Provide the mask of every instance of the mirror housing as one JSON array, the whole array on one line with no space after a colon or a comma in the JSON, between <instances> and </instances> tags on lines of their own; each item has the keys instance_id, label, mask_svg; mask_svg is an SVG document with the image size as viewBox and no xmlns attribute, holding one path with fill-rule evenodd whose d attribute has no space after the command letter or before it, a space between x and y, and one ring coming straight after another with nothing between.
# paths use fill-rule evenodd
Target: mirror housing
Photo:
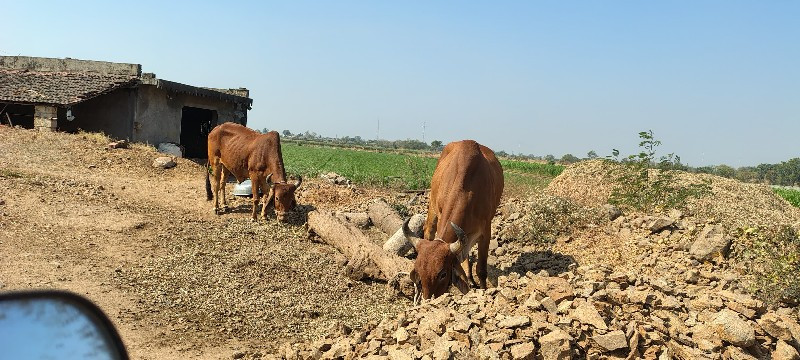
<instances>
[{"instance_id":1,"label":"mirror housing","mask_svg":"<svg viewBox=\"0 0 800 360\"><path fill-rule=\"evenodd\" d=\"M23 359L36 358L80 359L114 359L125 360L129 359L127 352L116 329L107 316L91 301L79 295L70 292L53 290L39 290L35 291L17 291L0 293L0 347L6 357Z\"/></svg>"}]
</instances>

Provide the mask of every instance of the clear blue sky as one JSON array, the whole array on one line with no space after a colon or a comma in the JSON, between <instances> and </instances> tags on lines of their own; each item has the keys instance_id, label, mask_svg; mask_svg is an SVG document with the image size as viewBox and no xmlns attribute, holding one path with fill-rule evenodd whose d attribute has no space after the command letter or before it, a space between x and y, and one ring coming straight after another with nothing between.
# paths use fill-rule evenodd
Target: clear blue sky
<instances>
[{"instance_id":1,"label":"clear blue sky","mask_svg":"<svg viewBox=\"0 0 800 360\"><path fill-rule=\"evenodd\" d=\"M453 141L470 137L498 151L561 157L566 152L582 157L592 149L602 156L617 148L625 154L636 152L637 132L651 128L662 142L661 153L675 152L693 166L725 163L734 166L774 163L800 156L800 1L510 1L506 2L422 1L267 1L239 2L141 1L51 2L3 0L0 27L0 54L74 58L138 63L158 77L198 86L250 88L254 104L249 114L249 127L375 138L379 119L381 139L422 138L422 125L426 123L425 140Z\"/></svg>"}]
</instances>

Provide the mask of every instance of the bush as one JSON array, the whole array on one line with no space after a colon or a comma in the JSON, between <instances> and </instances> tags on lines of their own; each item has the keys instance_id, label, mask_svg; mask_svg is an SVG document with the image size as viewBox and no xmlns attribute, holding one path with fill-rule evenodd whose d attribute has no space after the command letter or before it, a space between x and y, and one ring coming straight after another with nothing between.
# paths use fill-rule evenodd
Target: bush
<instances>
[{"instance_id":1,"label":"bush","mask_svg":"<svg viewBox=\"0 0 800 360\"><path fill-rule=\"evenodd\" d=\"M622 167L614 170L612 175L616 184L609 198L609 203L625 208L641 211L663 211L676 208L685 210L688 199L701 197L710 193L710 182L684 184L679 182L677 178L677 169L686 168L680 162L680 157L673 154L661 157L659 162L655 162L655 148L662 143L655 139L652 130L645 132L639 132L641 153L635 155L631 155L621 161ZM614 149L614 158L620 153Z\"/></svg>"},{"instance_id":2,"label":"bush","mask_svg":"<svg viewBox=\"0 0 800 360\"><path fill-rule=\"evenodd\" d=\"M545 244L553 242L557 237L570 234L575 230L582 228L590 224L598 224L606 219L599 209L584 207L564 198L545 194L538 194L528 199L517 212L524 215L504 227L501 234L506 241L510 240L523 244Z\"/></svg>"},{"instance_id":3,"label":"bush","mask_svg":"<svg viewBox=\"0 0 800 360\"><path fill-rule=\"evenodd\" d=\"M797 275L800 271L800 240L796 229L789 227L783 227L779 229L756 228L739 229L737 238L732 248L732 256L738 260L745 270L748 276L749 290L764 300L769 303L779 303L796 304L800 303L800 279Z\"/></svg>"}]
</instances>

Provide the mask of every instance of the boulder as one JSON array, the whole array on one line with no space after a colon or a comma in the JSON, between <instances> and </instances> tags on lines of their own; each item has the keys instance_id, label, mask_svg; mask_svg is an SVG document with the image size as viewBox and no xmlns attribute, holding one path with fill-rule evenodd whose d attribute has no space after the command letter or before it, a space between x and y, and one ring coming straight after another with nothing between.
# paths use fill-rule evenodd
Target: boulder
<instances>
[{"instance_id":1,"label":"boulder","mask_svg":"<svg viewBox=\"0 0 800 360\"><path fill-rule=\"evenodd\" d=\"M755 343L755 332L753 327L746 321L740 318L738 313L728 309L724 309L717 313L711 325L714 328L721 339L739 347L749 347Z\"/></svg>"},{"instance_id":2,"label":"boulder","mask_svg":"<svg viewBox=\"0 0 800 360\"><path fill-rule=\"evenodd\" d=\"M689 250L691 256L700 261L707 261L716 256L726 257L731 243L731 240L725 236L723 229L721 225L706 225L698 235L696 239L692 244Z\"/></svg>"}]
</instances>

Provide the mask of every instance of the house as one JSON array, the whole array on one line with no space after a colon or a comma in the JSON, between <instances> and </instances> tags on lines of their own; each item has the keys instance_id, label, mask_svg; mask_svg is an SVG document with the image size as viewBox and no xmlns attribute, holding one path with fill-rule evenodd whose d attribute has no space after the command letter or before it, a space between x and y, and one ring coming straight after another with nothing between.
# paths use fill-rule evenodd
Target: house
<instances>
[{"instance_id":1,"label":"house","mask_svg":"<svg viewBox=\"0 0 800 360\"><path fill-rule=\"evenodd\" d=\"M206 135L218 123L226 122L247 123L247 112L252 104L247 88L219 89L192 86L157 78L153 73L142 73L141 65L98 61L17 56L0 56L0 123L48 131L75 132L79 130L105 133L113 138L153 144L168 142L183 145L185 157L205 158L207 151Z\"/></svg>"}]
</instances>

